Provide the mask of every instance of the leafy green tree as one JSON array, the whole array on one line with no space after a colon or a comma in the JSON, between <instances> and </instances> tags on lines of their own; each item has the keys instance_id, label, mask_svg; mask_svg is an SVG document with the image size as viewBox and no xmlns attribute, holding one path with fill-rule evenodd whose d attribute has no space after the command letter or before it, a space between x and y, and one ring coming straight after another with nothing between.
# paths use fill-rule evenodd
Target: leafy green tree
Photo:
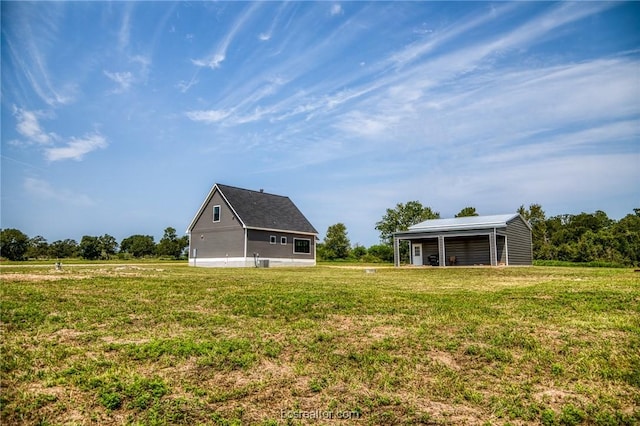
<instances>
[{"instance_id":1,"label":"leafy green tree","mask_svg":"<svg viewBox=\"0 0 640 426\"><path fill-rule=\"evenodd\" d=\"M535 259L552 259L552 248L549 241L547 230L547 224L545 218L545 213L540 204L531 204L527 210L522 204L517 211L526 221L528 221L532 228L533 254Z\"/></svg>"},{"instance_id":2,"label":"leafy green tree","mask_svg":"<svg viewBox=\"0 0 640 426\"><path fill-rule=\"evenodd\" d=\"M545 213L540 204L531 204L527 210L522 204L518 209L517 212L527 221L533 226L536 224L545 220Z\"/></svg>"},{"instance_id":3,"label":"leafy green tree","mask_svg":"<svg viewBox=\"0 0 640 426\"><path fill-rule=\"evenodd\" d=\"M529 217L533 230L534 258L578 262L606 262L618 264L637 265L640 261L640 217L637 210L617 222L609 218L605 212L599 210L593 213L582 213L575 215L566 214L544 219L544 213L541 208L525 210L522 206L519 211L525 218Z\"/></svg>"},{"instance_id":4,"label":"leafy green tree","mask_svg":"<svg viewBox=\"0 0 640 426\"><path fill-rule=\"evenodd\" d=\"M367 254L367 250L364 246L357 244L355 246L351 248L349 255L352 259L360 260Z\"/></svg>"},{"instance_id":5,"label":"leafy green tree","mask_svg":"<svg viewBox=\"0 0 640 426\"><path fill-rule=\"evenodd\" d=\"M50 244L49 249L49 256L57 258L71 258L76 256L78 249L78 245L76 241L71 239L67 239L63 240L57 240Z\"/></svg>"},{"instance_id":6,"label":"leafy green tree","mask_svg":"<svg viewBox=\"0 0 640 426\"><path fill-rule=\"evenodd\" d=\"M85 235L83 236L79 245L80 254L82 258L89 260L95 260L100 258L102 250L99 237Z\"/></svg>"},{"instance_id":7,"label":"leafy green tree","mask_svg":"<svg viewBox=\"0 0 640 426\"><path fill-rule=\"evenodd\" d=\"M616 251L620 253L621 257L631 264L636 265L640 264L640 209L634 209L635 214L629 214L613 225L611 230L615 244Z\"/></svg>"},{"instance_id":8,"label":"leafy green tree","mask_svg":"<svg viewBox=\"0 0 640 426\"><path fill-rule=\"evenodd\" d=\"M157 253L162 256L170 256L176 259L180 257L184 250L188 245L188 238L185 236L178 239L175 228L168 227L164 230L164 234L157 246Z\"/></svg>"},{"instance_id":9,"label":"leafy green tree","mask_svg":"<svg viewBox=\"0 0 640 426\"><path fill-rule=\"evenodd\" d=\"M405 231L411 226L426 220L440 218L440 214L434 211L429 207L425 207L418 201L410 201L405 204L398 203L394 209L387 209L381 221L377 222L375 227L380 233L380 241L392 247L393 243L393 233L400 231ZM399 254L401 261L406 261L409 257L409 245L407 241L402 241L399 247Z\"/></svg>"},{"instance_id":10,"label":"leafy green tree","mask_svg":"<svg viewBox=\"0 0 640 426\"><path fill-rule=\"evenodd\" d=\"M118 244L116 238L108 234L106 234L98 238L101 252L100 257L104 259L109 259L118 252Z\"/></svg>"},{"instance_id":11,"label":"leafy green tree","mask_svg":"<svg viewBox=\"0 0 640 426\"><path fill-rule=\"evenodd\" d=\"M374 245L368 248L367 254L381 261L386 262L393 262L393 248L386 244L381 244L379 245Z\"/></svg>"},{"instance_id":12,"label":"leafy green tree","mask_svg":"<svg viewBox=\"0 0 640 426\"><path fill-rule=\"evenodd\" d=\"M124 239L123 239L120 245L120 253L128 253L137 258L154 255L156 247L153 236L145 235L133 235Z\"/></svg>"},{"instance_id":13,"label":"leafy green tree","mask_svg":"<svg viewBox=\"0 0 640 426\"><path fill-rule=\"evenodd\" d=\"M45 238L39 235L30 239L29 240L27 255L28 258L44 258L48 257L49 253L49 246Z\"/></svg>"},{"instance_id":14,"label":"leafy green tree","mask_svg":"<svg viewBox=\"0 0 640 426\"><path fill-rule=\"evenodd\" d=\"M335 258L335 254L332 252L327 252L327 250L324 244L325 243L319 242L316 246L316 253L318 260L323 261L327 260L331 260Z\"/></svg>"},{"instance_id":15,"label":"leafy green tree","mask_svg":"<svg viewBox=\"0 0 640 426\"><path fill-rule=\"evenodd\" d=\"M9 260L24 260L25 256L29 247L29 240L28 236L17 229L4 229L0 231L0 256L1 256Z\"/></svg>"},{"instance_id":16,"label":"leafy green tree","mask_svg":"<svg viewBox=\"0 0 640 426\"><path fill-rule=\"evenodd\" d=\"M436 219L440 218L440 214L434 211L429 207L425 207L418 201L410 201L405 204L398 203L394 209L387 209L385 214L380 221L376 223L375 229L380 232L380 239L384 244L393 245L393 233L400 231L406 231L408 227L429 219Z\"/></svg>"},{"instance_id":17,"label":"leafy green tree","mask_svg":"<svg viewBox=\"0 0 640 426\"><path fill-rule=\"evenodd\" d=\"M342 223L338 223L328 227L326 235L324 239L324 248L329 259L345 259L349 256L350 246L350 242L347 236L346 226Z\"/></svg>"},{"instance_id":18,"label":"leafy green tree","mask_svg":"<svg viewBox=\"0 0 640 426\"><path fill-rule=\"evenodd\" d=\"M468 217L479 216L479 215L476 211L475 207L464 207L459 213L455 215L456 218L463 217Z\"/></svg>"}]
</instances>

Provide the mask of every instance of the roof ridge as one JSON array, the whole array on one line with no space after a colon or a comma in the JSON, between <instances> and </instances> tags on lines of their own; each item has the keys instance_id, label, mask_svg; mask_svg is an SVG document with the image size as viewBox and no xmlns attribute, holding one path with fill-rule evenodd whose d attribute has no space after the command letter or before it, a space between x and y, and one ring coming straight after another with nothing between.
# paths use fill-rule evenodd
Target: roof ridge
<instances>
[{"instance_id":1,"label":"roof ridge","mask_svg":"<svg viewBox=\"0 0 640 426\"><path fill-rule=\"evenodd\" d=\"M224 187L232 189L240 190L255 193L257 194L268 195L285 198L289 198L290 197L282 195L266 192L263 190L254 190L225 184L219 183L214 184L219 187Z\"/></svg>"}]
</instances>

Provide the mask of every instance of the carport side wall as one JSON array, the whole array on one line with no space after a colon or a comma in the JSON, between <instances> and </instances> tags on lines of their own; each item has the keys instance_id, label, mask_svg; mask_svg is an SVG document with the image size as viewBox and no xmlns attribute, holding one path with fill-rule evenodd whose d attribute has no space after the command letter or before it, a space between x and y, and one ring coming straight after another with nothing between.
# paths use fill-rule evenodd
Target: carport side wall
<instances>
[{"instance_id":1,"label":"carport side wall","mask_svg":"<svg viewBox=\"0 0 640 426\"><path fill-rule=\"evenodd\" d=\"M506 231L509 261L509 265L532 265L533 258L532 251L532 237L531 230L519 215L512 220L508 222Z\"/></svg>"}]
</instances>

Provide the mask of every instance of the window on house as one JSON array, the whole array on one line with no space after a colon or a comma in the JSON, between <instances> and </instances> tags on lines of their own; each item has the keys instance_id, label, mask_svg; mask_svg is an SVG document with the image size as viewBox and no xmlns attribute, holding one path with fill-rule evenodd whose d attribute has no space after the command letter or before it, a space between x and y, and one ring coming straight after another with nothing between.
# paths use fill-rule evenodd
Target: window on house
<instances>
[{"instance_id":1,"label":"window on house","mask_svg":"<svg viewBox=\"0 0 640 426\"><path fill-rule=\"evenodd\" d=\"M300 239L294 238L294 253L297 253L310 254L310 240L308 239Z\"/></svg>"},{"instance_id":2,"label":"window on house","mask_svg":"<svg viewBox=\"0 0 640 426\"><path fill-rule=\"evenodd\" d=\"M216 205L214 206L213 207L213 222L220 222L221 210L221 209L220 205Z\"/></svg>"},{"instance_id":3,"label":"window on house","mask_svg":"<svg viewBox=\"0 0 640 426\"><path fill-rule=\"evenodd\" d=\"M277 239L275 235L271 235L270 238L270 244L276 244Z\"/></svg>"},{"instance_id":4,"label":"window on house","mask_svg":"<svg viewBox=\"0 0 640 426\"><path fill-rule=\"evenodd\" d=\"M286 245L287 243L287 237L285 236L281 236L281 245Z\"/></svg>"}]
</instances>

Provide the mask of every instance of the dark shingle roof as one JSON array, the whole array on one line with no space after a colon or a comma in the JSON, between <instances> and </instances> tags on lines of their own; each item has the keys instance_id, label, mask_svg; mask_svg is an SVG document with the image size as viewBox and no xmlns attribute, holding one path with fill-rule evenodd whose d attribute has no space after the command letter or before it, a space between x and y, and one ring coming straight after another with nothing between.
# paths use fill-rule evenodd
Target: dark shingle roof
<instances>
[{"instance_id":1,"label":"dark shingle roof","mask_svg":"<svg viewBox=\"0 0 640 426\"><path fill-rule=\"evenodd\" d=\"M296 206L288 197L234 187L220 184L216 184L218 188L238 215L240 220L248 227L255 228L273 229L318 234L316 230Z\"/></svg>"}]
</instances>

